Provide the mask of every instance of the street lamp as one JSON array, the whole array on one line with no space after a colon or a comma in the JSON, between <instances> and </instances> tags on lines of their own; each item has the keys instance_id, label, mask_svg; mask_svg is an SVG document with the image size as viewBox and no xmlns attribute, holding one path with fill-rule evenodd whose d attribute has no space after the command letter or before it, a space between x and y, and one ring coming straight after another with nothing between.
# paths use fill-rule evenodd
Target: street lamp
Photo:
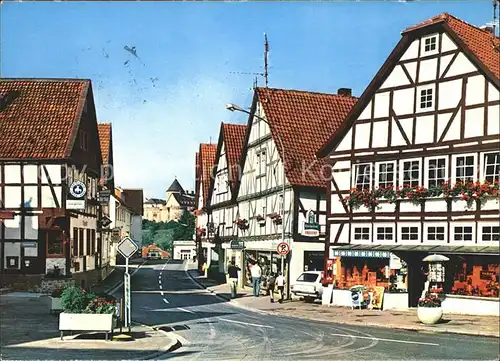
<instances>
[{"instance_id":1,"label":"street lamp","mask_svg":"<svg viewBox=\"0 0 500 361\"><path fill-rule=\"evenodd\" d=\"M284 157L285 151L282 140L278 132L275 127L275 132L279 142L282 149L282 210L283 214L282 227L282 242L285 242L285 217L284 213L285 209L285 166ZM233 112L237 111L245 113L257 118L262 121L266 123L269 127L273 126L265 119L257 115L249 113L251 112L242 108L237 105L233 104L227 104L226 109ZM281 273L284 277L284 257L282 254L281 259Z\"/></svg>"}]
</instances>

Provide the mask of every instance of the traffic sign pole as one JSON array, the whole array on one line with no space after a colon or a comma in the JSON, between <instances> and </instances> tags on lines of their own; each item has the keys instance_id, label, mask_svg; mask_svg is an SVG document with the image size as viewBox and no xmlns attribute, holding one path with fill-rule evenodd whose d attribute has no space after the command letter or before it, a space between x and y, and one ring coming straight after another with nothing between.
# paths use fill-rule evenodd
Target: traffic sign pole
<instances>
[{"instance_id":1,"label":"traffic sign pole","mask_svg":"<svg viewBox=\"0 0 500 361\"><path fill-rule=\"evenodd\" d=\"M129 270L129 259L138 249L137 244L129 237L125 237L118 245L117 249L120 253L125 259L124 289L125 311L124 319L125 323L125 327L128 327L129 332L131 332L131 284Z\"/></svg>"}]
</instances>

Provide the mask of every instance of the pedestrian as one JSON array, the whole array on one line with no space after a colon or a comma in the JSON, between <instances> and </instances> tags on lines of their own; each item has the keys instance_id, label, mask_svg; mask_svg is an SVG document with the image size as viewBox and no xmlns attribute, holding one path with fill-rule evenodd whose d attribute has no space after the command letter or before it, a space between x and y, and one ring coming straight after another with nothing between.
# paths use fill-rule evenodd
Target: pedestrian
<instances>
[{"instance_id":1,"label":"pedestrian","mask_svg":"<svg viewBox=\"0 0 500 361\"><path fill-rule=\"evenodd\" d=\"M259 297L260 293L260 285L262 273L261 267L255 262L250 269L251 275L252 276L253 294L255 297Z\"/></svg>"},{"instance_id":2,"label":"pedestrian","mask_svg":"<svg viewBox=\"0 0 500 361\"><path fill-rule=\"evenodd\" d=\"M242 270L231 261L229 264L228 269L229 282L231 290L231 298L236 298L237 294L238 274L238 272Z\"/></svg>"},{"instance_id":3,"label":"pedestrian","mask_svg":"<svg viewBox=\"0 0 500 361\"><path fill-rule=\"evenodd\" d=\"M280 297L279 303L282 303L284 298L284 287L285 281L284 277L280 271L279 274L277 278L276 277L276 282L278 289Z\"/></svg>"},{"instance_id":4,"label":"pedestrian","mask_svg":"<svg viewBox=\"0 0 500 361\"><path fill-rule=\"evenodd\" d=\"M273 303L274 303L274 297L275 281L276 279L274 274L272 273L270 273L268 277L268 282L267 287L268 285L268 291L270 295L270 302Z\"/></svg>"}]
</instances>

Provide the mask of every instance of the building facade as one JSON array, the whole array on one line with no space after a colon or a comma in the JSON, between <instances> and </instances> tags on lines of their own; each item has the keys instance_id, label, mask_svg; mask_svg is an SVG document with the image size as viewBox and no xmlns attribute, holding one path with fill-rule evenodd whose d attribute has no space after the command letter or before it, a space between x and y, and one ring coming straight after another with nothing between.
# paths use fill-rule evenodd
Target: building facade
<instances>
[{"instance_id":1,"label":"building facade","mask_svg":"<svg viewBox=\"0 0 500 361\"><path fill-rule=\"evenodd\" d=\"M446 13L403 31L401 39L340 128L318 153L319 157L328 155L333 170L330 188L328 224L330 235L329 259L337 258L337 286L345 289L357 283L381 286L388 292L399 292L399 306L415 307L425 287L426 265L421 261L426 255L437 253L447 255L444 311L451 312L470 311L498 315L499 279L499 222L498 183L500 175L499 108L500 41L487 30L478 28ZM391 263L391 253L403 260Z\"/></svg>"},{"instance_id":2,"label":"building facade","mask_svg":"<svg viewBox=\"0 0 500 361\"><path fill-rule=\"evenodd\" d=\"M144 219L157 222L168 222L174 220L179 220L184 212L185 211L194 212L195 208L195 191L185 191L176 178L167 190L165 199L158 199L154 198L146 199L143 206Z\"/></svg>"}]
</instances>

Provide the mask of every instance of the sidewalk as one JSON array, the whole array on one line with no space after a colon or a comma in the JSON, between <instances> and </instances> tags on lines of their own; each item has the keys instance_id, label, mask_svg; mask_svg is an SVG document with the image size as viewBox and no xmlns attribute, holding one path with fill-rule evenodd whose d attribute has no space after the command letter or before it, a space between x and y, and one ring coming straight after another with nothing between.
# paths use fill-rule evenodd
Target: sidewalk
<instances>
[{"instance_id":1,"label":"sidewalk","mask_svg":"<svg viewBox=\"0 0 500 361\"><path fill-rule=\"evenodd\" d=\"M324 306L318 303L306 303L302 301L286 301L282 304L270 302L269 296L253 297L250 288L239 290L237 299L230 300L230 289L228 284L217 283L202 276L195 270L189 270L188 274L197 282L211 292L229 301L236 306L280 316L294 317L304 319L341 324L360 325L431 332L442 332L485 336L500 337L500 325L498 317L488 316L453 315L449 314L444 315L441 323L434 325L424 325L419 322L416 309L392 311L366 310L354 310L344 307L333 307ZM277 293L274 298L277 299Z\"/></svg>"},{"instance_id":2,"label":"sidewalk","mask_svg":"<svg viewBox=\"0 0 500 361\"><path fill-rule=\"evenodd\" d=\"M87 333L72 336L66 331L64 340L60 340L60 333L58 329L59 316L50 314L46 297L40 294L32 293L12 292L0 296L0 359L48 359L52 360L81 359L137 359L154 358L179 346L178 342L165 332L155 331L148 327L133 325L132 330L135 337L134 341L123 342L115 341L104 341L104 334L91 334ZM123 278L123 273L115 270L116 278L107 279L100 287L105 290L115 286L113 282ZM119 329L115 329L115 335L119 334Z\"/></svg>"}]
</instances>

